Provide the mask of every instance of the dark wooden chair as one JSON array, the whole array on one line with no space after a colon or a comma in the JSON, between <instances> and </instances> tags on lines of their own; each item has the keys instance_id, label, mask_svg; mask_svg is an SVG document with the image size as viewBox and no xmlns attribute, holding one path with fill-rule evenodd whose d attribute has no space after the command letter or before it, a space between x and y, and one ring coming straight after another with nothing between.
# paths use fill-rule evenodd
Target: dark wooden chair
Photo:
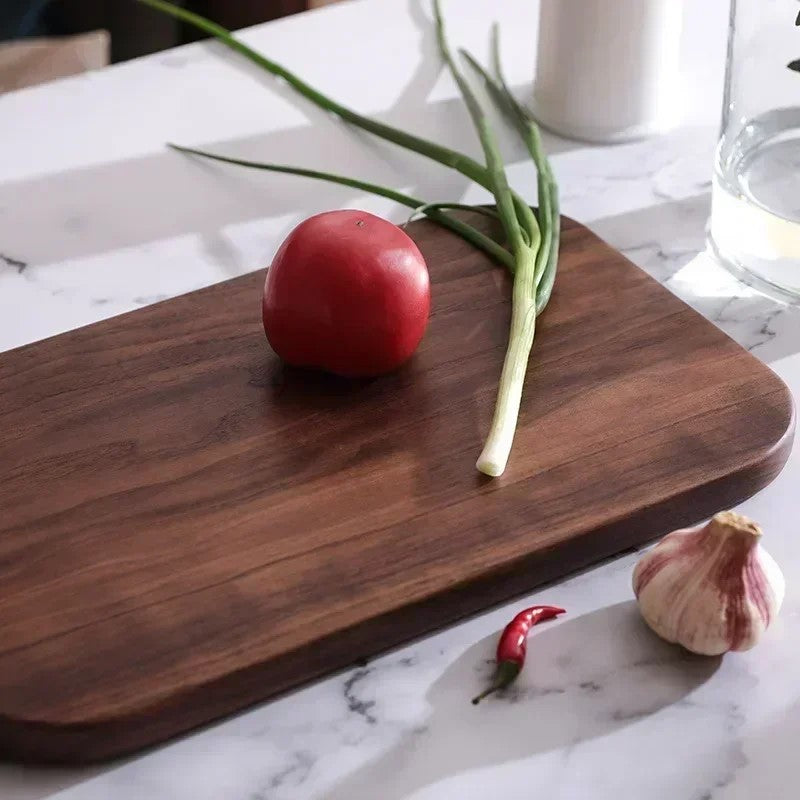
<instances>
[{"instance_id":1,"label":"dark wooden chair","mask_svg":"<svg viewBox=\"0 0 800 800\"><path fill-rule=\"evenodd\" d=\"M56 33L71 34L97 29L107 29L111 35L111 56L113 61L121 61L161 50L201 38L193 29L130 0L55 0L46 11L47 25ZM178 4L211 18L228 28L237 29L302 11L308 7L308 0L176 0Z\"/></svg>"}]
</instances>

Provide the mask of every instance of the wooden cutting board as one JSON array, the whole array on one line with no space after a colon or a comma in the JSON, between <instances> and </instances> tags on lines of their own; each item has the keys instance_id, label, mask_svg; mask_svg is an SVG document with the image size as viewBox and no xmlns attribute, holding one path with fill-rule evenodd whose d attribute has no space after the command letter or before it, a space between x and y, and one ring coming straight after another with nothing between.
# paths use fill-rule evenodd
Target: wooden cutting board
<instances>
[{"instance_id":1,"label":"wooden cutting board","mask_svg":"<svg viewBox=\"0 0 800 800\"><path fill-rule=\"evenodd\" d=\"M491 416L508 329L510 285L505 273L459 239L424 221L411 228L431 268L434 305L429 331L413 362L392 376L357 383L283 368L265 342L259 314L262 271L3 354L0 363L0 749L9 757L68 762L107 758L159 741L351 663L742 500L774 478L792 446L793 412L789 391L770 370L585 228L565 220L560 276L554 296L538 327L516 442L506 475L486 480L473 467Z\"/></svg>"}]
</instances>

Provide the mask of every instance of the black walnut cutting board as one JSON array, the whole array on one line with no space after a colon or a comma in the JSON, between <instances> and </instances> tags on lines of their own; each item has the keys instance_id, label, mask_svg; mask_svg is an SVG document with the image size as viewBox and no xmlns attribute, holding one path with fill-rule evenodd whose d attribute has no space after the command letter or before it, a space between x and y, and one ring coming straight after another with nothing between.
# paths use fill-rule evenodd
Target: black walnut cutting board
<instances>
[{"instance_id":1,"label":"black walnut cutting board","mask_svg":"<svg viewBox=\"0 0 800 800\"><path fill-rule=\"evenodd\" d=\"M793 428L792 397L774 373L585 228L565 220L560 276L550 305L539 325L516 441L506 475L484 480L473 467L490 419L507 333L510 289L505 273L458 239L426 222L411 227L432 271L434 306L430 328L413 362L394 375L358 384L283 368L266 345L258 312L262 271L0 355L0 749L6 757L67 762L102 759L157 742L391 646L742 500L775 477L789 453Z\"/></svg>"}]
</instances>

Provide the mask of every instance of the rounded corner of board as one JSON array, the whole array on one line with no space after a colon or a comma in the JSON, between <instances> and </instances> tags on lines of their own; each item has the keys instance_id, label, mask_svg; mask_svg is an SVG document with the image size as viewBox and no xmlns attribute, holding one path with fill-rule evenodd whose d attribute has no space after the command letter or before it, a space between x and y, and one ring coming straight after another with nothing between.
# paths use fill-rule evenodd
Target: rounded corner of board
<instances>
[{"instance_id":1,"label":"rounded corner of board","mask_svg":"<svg viewBox=\"0 0 800 800\"><path fill-rule=\"evenodd\" d=\"M54 719L28 719L15 714L8 714L0 710L0 751L5 759L14 762L42 765L84 765L104 761L121 754L124 748L116 749L114 731L118 725L118 720L61 721Z\"/></svg>"},{"instance_id":2,"label":"rounded corner of board","mask_svg":"<svg viewBox=\"0 0 800 800\"><path fill-rule=\"evenodd\" d=\"M744 468L752 474L752 482L748 497L765 488L781 473L789 458L795 440L797 411L794 398L788 387L776 374L774 379L781 384L775 390L779 395L780 413L775 422L774 429L761 446L754 450L752 458Z\"/></svg>"}]
</instances>

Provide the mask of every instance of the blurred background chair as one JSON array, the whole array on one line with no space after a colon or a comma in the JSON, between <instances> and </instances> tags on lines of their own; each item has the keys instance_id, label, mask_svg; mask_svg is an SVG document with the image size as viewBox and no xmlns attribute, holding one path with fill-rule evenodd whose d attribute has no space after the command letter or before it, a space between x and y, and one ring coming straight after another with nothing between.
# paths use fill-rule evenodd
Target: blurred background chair
<instances>
[{"instance_id":1,"label":"blurred background chair","mask_svg":"<svg viewBox=\"0 0 800 800\"><path fill-rule=\"evenodd\" d=\"M193 29L130 0L0 0L0 93L155 52L195 40L200 37ZM174 0L177 4L209 17L231 29L237 29L331 3L336 0Z\"/></svg>"}]
</instances>

